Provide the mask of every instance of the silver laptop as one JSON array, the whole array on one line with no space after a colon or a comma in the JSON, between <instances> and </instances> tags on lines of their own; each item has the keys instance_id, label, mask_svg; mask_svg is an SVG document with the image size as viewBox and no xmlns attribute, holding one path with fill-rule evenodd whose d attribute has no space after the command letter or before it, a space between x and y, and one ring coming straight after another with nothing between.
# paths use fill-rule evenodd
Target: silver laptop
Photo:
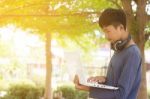
<instances>
[{"instance_id":1,"label":"silver laptop","mask_svg":"<svg viewBox=\"0 0 150 99\"><path fill-rule=\"evenodd\" d=\"M84 84L87 86L99 88L107 89L112 90L116 90L120 88L112 86L102 84L94 83L86 83L88 84Z\"/></svg>"},{"instance_id":2,"label":"silver laptop","mask_svg":"<svg viewBox=\"0 0 150 99\"><path fill-rule=\"evenodd\" d=\"M79 66L81 67L77 69L79 70L76 71L76 75L78 75L79 79L79 83L86 86L100 88L112 90L116 90L120 88L117 87L108 85L102 84L97 83L99 82L88 82L87 79L88 79L87 75L88 75L86 71L87 70L84 70L83 66Z\"/></svg>"}]
</instances>

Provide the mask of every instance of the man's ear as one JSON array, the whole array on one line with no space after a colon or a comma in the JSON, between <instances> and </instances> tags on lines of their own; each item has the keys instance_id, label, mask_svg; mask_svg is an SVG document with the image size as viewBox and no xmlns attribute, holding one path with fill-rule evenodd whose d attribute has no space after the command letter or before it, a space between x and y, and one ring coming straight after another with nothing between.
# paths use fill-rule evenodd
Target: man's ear
<instances>
[{"instance_id":1,"label":"man's ear","mask_svg":"<svg viewBox=\"0 0 150 99\"><path fill-rule=\"evenodd\" d=\"M122 29L125 30L124 26L121 24L119 25L120 29L121 31Z\"/></svg>"}]
</instances>

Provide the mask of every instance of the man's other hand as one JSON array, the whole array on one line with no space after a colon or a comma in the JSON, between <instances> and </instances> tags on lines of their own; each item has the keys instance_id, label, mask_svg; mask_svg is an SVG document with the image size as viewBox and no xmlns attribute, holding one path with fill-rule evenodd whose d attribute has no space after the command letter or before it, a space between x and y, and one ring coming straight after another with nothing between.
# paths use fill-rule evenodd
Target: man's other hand
<instances>
[{"instance_id":1,"label":"man's other hand","mask_svg":"<svg viewBox=\"0 0 150 99\"><path fill-rule=\"evenodd\" d=\"M85 85L80 84L78 75L75 75L74 80L75 88L79 90L89 91L89 87L87 86L83 86Z\"/></svg>"}]
</instances>

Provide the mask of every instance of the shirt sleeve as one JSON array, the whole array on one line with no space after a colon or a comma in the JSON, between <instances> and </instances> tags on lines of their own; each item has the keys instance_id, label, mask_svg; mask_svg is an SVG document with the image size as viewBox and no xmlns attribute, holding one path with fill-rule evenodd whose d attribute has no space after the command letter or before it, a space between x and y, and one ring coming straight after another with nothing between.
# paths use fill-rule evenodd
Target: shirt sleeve
<instances>
[{"instance_id":1,"label":"shirt sleeve","mask_svg":"<svg viewBox=\"0 0 150 99\"><path fill-rule=\"evenodd\" d=\"M122 72L118 81L117 87L119 87L119 89L117 90L110 90L106 89L96 88L91 87L90 90L90 97L98 99L127 99L127 97L129 94L131 90L134 83L134 81L139 70L141 66L141 59L140 55L137 55L139 54L132 52L134 53L130 53L127 60L125 62Z\"/></svg>"}]
</instances>

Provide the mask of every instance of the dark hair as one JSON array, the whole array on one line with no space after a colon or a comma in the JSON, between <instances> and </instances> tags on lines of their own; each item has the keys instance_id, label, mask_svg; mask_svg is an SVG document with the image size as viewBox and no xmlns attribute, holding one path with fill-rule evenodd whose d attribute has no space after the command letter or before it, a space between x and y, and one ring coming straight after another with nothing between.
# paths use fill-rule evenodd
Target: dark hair
<instances>
[{"instance_id":1,"label":"dark hair","mask_svg":"<svg viewBox=\"0 0 150 99\"><path fill-rule=\"evenodd\" d=\"M126 30L126 15L124 11L120 9L117 9L109 8L107 9L102 12L100 17L99 18L99 26L102 27L110 25L114 25L112 26L116 27L121 24L123 25Z\"/></svg>"}]
</instances>

